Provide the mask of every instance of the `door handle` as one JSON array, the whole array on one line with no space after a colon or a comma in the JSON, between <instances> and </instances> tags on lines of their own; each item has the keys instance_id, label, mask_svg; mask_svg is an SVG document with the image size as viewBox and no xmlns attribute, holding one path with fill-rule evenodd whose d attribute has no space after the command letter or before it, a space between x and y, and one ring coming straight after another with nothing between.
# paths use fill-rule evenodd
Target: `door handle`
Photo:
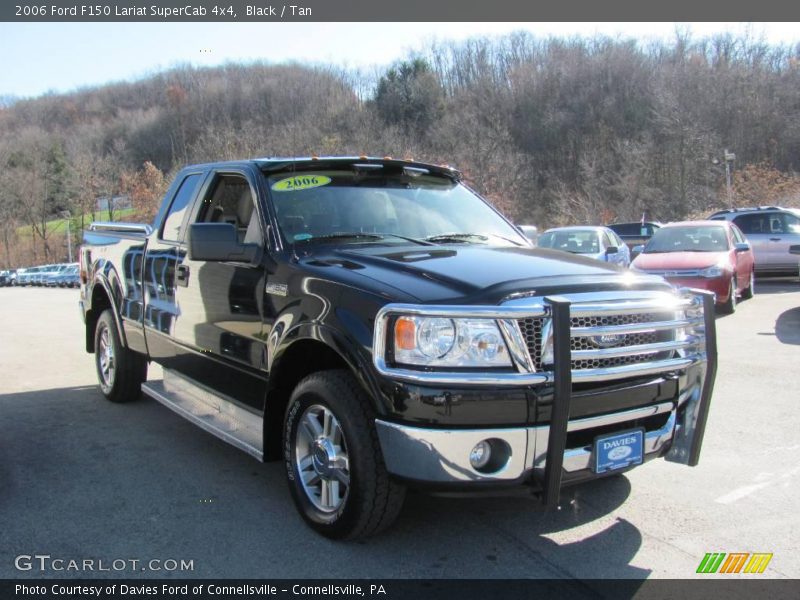
<instances>
[{"instance_id":1,"label":"door handle","mask_svg":"<svg viewBox=\"0 0 800 600\"><path fill-rule=\"evenodd\" d=\"M781 238L777 237L772 237L774 238L769 238L770 241L781 241Z\"/></svg>"},{"instance_id":2,"label":"door handle","mask_svg":"<svg viewBox=\"0 0 800 600\"><path fill-rule=\"evenodd\" d=\"M176 268L176 279L177 285L184 287L188 287L188 282L190 271L189 266L180 264Z\"/></svg>"}]
</instances>

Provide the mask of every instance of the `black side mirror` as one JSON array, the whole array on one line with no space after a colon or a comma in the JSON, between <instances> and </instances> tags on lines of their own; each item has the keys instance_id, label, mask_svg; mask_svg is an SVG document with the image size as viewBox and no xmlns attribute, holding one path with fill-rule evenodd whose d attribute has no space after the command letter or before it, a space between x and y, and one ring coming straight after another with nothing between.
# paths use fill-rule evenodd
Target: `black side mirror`
<instances>
[{"instance_id":1,"label":"black side mirror","mask_svg":"<svg viewBox=\"0 0 800 600\"><path fill-rule=\"evenodd\" d=\"M751 248L749 243L745 242L741 243L735 243L734 248L737 253L740 252L745 252L750 250Z\"/></svg>"},{"instance_id":2,"label":"black side mirror","mask_svg":"<svg viewBox=\"0 0 800 600\"><path fill-rule=\"evenodd\" d=\"M619 249L617 246L610 246L608 247L607 247L605 252L606 256L618 253Z\"/></svg>"},{"instance_id":3,"label":"black side mirror","mask_svg":"<svg viewBox=\"0 0 800 600\"><path fill-rule=\"evenodd\" d=\"M188 256L190 260L229 262L238 262L251 263L256 261L261 249L258 244L246 244L238 242L238 234L235 226L228 223L195 223L190 226L188 238Z\"/></svg>"}]
</instances>

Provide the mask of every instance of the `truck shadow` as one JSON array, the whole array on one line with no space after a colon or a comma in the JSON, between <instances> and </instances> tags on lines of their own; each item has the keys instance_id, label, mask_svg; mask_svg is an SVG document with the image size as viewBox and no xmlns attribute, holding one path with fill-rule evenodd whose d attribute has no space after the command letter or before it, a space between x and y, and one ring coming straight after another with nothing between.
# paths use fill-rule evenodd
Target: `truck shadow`
<instances>
[{"instance_id":1,"label":"truck shadow","mask_svg":"<svg viewBox=\"0 0 800 600\"><path fill-rule=\"evenodd\" d=\"M783 312L778 318L775 325L775 334L779 341L786 344L800 345L800 306Z\"/></svg>"},{"instance_id":2,"label":"truck shadow","mask_svg":"<svg viewBox=\"0 0 800 600\"><path fill-rule=\"evenodd\" d=\"M636 524L612 514L630 496L630 482L622 475L577 486L562 493L562 510L543 513L532 498L445 498L410 492L398 522L382 535L359 543L329 541L309 529L294 509L280 461L261 465L243 453L201 430L149 398L122 406L105 401L95 386L40 390L0 395L0 531L4 531L4 548L0 553L0 577L125 577L422 578L489 579L566 578L624 578L643 581L651 571L630 565L642 544L642 535ZM84 557L192 558L194 572L98 573L18 572L12 558L33 548L45 548L49 555L80 559Z\"/></svg>"}]
</instances>

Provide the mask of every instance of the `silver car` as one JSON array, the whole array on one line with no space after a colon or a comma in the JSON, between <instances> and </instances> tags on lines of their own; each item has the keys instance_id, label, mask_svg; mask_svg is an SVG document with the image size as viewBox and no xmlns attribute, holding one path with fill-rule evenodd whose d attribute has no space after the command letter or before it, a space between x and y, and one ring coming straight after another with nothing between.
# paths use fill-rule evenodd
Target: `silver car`
<instances>
[{"instance_id":1,"label":"silver car","mask_svg":"<svg viewBox=\"0 0 800 600\"><path fill-rule=\"evenodd\" d=\"M549 229L538 237L538 247L556 249L627 267L630 263L630 250L617 234L609 228L600 226L574 226Z\"/></svg>"},{"instance_id":2,"label":"silver car","mask_svg":"<svg viewBox=\"0 0 800 600\"><path fill-rule=\"evenodd\" d=\"M790 253L790 246L800 244L800 210L796 209L776 207L758 207L725 210L714 213L709 218L713 220L728 220L734 222L746 236L754 252L756 274L798 275L798 258Z\"/></svg>"}]
</instances>

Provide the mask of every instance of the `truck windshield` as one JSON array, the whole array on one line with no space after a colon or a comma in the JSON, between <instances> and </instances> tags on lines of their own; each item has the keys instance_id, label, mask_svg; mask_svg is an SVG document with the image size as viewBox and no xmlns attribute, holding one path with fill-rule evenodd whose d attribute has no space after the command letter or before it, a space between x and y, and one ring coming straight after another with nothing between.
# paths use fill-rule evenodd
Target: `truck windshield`
<instances>
[{"instance_id":1,"label":"truck windshield","mask_svg":"<svg viewBox=\"0 0 800 600\"><path fill-rule=\"evenodd\" d=\"M526 240L488 205L464 186L446 177L428 174L387 174L379 171L363 173L344 170L273 174L267 180L283 238L288 242L297 244L330 241L359 243L370 242L395 243L409 241L420 243L474 243L513 246L527 245Z\"/></svg>"}]
</instances>

